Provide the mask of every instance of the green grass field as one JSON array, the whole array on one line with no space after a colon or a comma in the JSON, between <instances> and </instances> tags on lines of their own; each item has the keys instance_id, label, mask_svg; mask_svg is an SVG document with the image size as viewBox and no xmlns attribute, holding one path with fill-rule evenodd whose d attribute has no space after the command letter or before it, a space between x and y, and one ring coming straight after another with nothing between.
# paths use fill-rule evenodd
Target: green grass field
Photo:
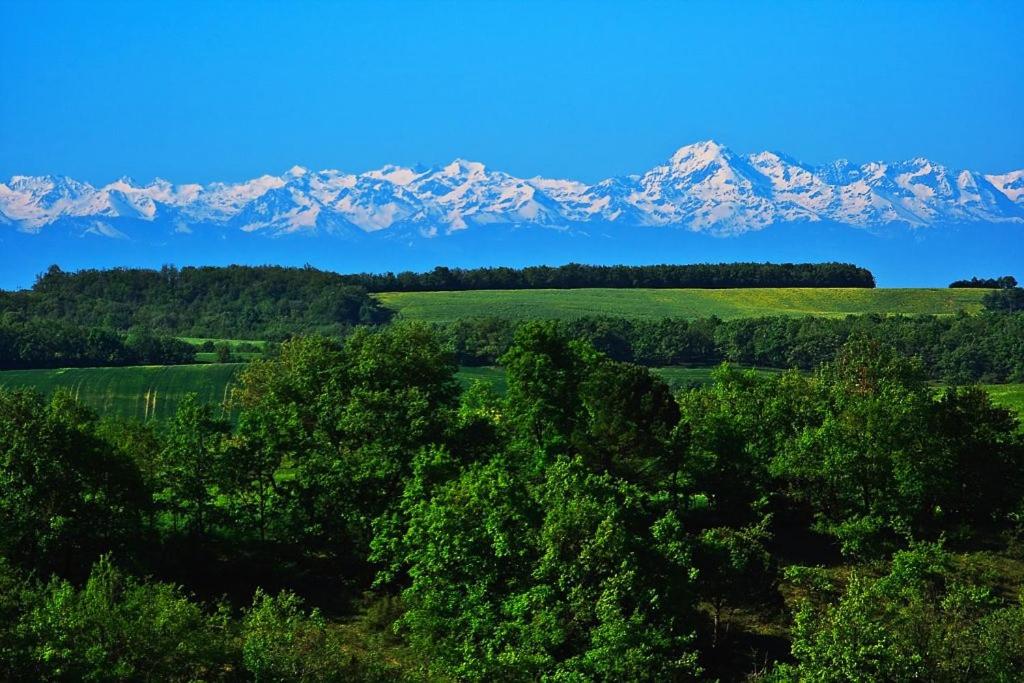
<instances>
[{"instance_id":1,"label":"green grass field","mask_svg":"<svg viewBox=\"0 0 1024 683\"><path fill-rule=\"evenodd\" d=\"M242 344L250 344L260 348L264 347L269 343L265 340L235 339L208 338L202 337L179 337L178 339L187 343L197 346L201 345L208 341L212 342L215 344L222 343L226 343L233 348Z\"/></svg>"},{"instance_id":2,"label":"green grass field","mask_svg":"<svg viewBox=\"0 0 1024 683\"><path fill-rule=\"evenodd\" d=\"M983 385L992 398L993 403L1008 409L1015 410L1024 420L1024 384L1004 384L1000 385Z\"/></svg>"},{"instance_id":3,"label":"green grass field","mask_svg":"<svg viewBox=\"0 0 1024 683\"><path fill-rule=\"evenodd\" d=\"M198 365L118 367L106 368L79 368L48 370L0 371L0 386L13 387L30 387L47 394L61 387L68 388L81 402L102 414L141 420L166 418L173 415L181 399L188 393L196 393L202 401L220 405L227 396L231 383L242 364L206 364Z\"/></svg>"},{"instance_id":4,"label":"green grass field","mask_svg":"<svg viewBox=\"0 0 1024 683\"><path fill-rule=\"evenodd\" d=\"M382 293L376 295L384 305L397 311L401 318L439 322L450 321L468 317L499 317L513 319L569 319L577 317L602 315L641 318L685 317L689 318L715 316L725 319L774 315L810 315L839 316L868 313L893 314L952 314L960 311L977 312L982 309L981 299L989 290L967 289L752 288L748 289L610 289L512 290L447 292Z\"/></svg>"},{"instance_id":5,"label":"green grass field","mask_svg":"<svg viewBox=\"0 0 1024 683\"><path fill-rule=\"evenodd\" d=\"M257 359L262 356L269 342L262 340L251 340L229 339L194 337L179 337L178 339L194 346L198 347L208 341L215 344L226 343L231 347L234 361L241 362ZM204 363L217 363L217 352L197 352L195 356L197 362ZM237 347L243 344L249 345L261 349L257 352L245 351L237 351Z\"/></svg>"}]
</instances>

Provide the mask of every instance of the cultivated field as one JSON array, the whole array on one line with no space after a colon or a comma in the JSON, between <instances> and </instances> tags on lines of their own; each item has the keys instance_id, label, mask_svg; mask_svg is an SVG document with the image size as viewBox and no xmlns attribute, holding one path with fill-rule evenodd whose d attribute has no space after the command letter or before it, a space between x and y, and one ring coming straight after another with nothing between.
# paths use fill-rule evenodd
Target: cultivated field
<instances>
[{"instance_id":1,"label":"cultivated field","mask_svg":"<svg viewBox=\"0 0 1024 683\"><path fill-rule=\"evenodd\" d=\"M440 322L469 317L498 317L514 319L569 319L582 316L611 316L645 318L717 316L724 319L777 315L814 315L837 316L868 313L889 314L953 314L959 311L977 312L982 309L981 300L988 290L965 289L751 288L747 289L585 289L383 293L376 295L385 306L397 311L402 318Z\"/></svg>"},{"instance_id":2,"label":"cultivated field","mask_svg":"<svg viewBox=\"0 0 1024 683\"><path fill-rule=\"evenodd\" d=\"M244 365L231 363L194 365L20 370L0 372L0 384L9 388L27 386L47 394L58 388L68 388L78 400L102 414L143 420L168 418L173 415L181 399L188 393L196 393L201 401L220 405L228 395L233 377Z\"/></svg>"}]
</instances>

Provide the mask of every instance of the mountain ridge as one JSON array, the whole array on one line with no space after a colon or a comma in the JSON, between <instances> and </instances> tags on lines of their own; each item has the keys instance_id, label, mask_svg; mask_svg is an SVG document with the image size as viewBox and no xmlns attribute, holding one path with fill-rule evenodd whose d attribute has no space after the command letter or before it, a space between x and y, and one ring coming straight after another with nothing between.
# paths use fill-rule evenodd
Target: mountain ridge
<instances>
[{"instance_id":1,"label":"mountain ridge","mask_svg":"<svg viewBox=\"0 0 1024 683\"><path fill-rule=\"evenodd\" d=\"M296 165L280 176L266 175L237 183L175 184L160 178L142 186L126 176L99 187L64 176L15 176L0 185L0 222L32 234L58 224L75 232L124 239L127 225L148 224L164 228L167 234L188 234L212 225L244 233L279 235L297 233L385 234L408 238L432 238L473 228L498 225L584 231L589 223L630 227L673 227L716 235L737 235L782 223L827 222L879 230L894 225L920 229L940 224L1024 223L1024 169L996 175L946 167L922 157L904 161L852 164L844 159L815 167L773 150L741 155L712 140L682 146L664 162L640 174L617 176L591 184L569 179L519 178L464 158L432 167L387 166L357 174L331 170L312 171Z\"/></svg>"}]
</instances>

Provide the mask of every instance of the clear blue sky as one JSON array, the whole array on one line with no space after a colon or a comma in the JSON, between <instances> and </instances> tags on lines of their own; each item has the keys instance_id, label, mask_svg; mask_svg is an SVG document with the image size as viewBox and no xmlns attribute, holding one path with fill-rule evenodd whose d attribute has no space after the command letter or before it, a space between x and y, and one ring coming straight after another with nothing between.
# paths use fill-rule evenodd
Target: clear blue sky
<instances>
[{"instance_id":1,"label":"clear blue sky","mask_svg":"<svg viewBox=\"0 0 1024 683\"><path fill-rule=\"evenodd\" d=\"M158 175L179 182L241 179L265 172L281 173L293 164L360 172L387 163L441 163L461 155L519 175L569 176L589 180L644 170L687 142L713 137L740 152L777 148L813 164L844 156L856 161L926 156L949 165L996 172L1024 166L1024 2L827 2L590 3L267 2L67 3L0 1L0 175L60 173L99 183L127 174L144 181Z\"/></svg>"}]
</instances>

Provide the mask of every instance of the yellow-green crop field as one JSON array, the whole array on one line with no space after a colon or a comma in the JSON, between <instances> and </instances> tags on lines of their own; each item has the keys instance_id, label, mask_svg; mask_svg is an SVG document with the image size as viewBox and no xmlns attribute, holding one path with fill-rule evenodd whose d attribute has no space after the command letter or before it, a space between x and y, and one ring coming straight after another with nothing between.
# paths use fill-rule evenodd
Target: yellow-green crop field
<instances>
[{"instance_id":1,"label":"yellow-green crop field","mask_svg":"<svg viewBox=\"0 0 1024 683\"><path fill-rule=\"evenodd\" d=\"M960 311L977 312L982 309L981 300L988 290L954 289L776 288L718 289L567 289L381 293L376 295L385 306L397 311L400 318L440 322L470 317L496 317L512 319L570 319L583 316L611 316L641 318L683 317L690 318L717 316L723 319L778 315L800 316L805 315L840 316L851 314L926 314L949 315Z\"/></svg>"}]
</instances>

